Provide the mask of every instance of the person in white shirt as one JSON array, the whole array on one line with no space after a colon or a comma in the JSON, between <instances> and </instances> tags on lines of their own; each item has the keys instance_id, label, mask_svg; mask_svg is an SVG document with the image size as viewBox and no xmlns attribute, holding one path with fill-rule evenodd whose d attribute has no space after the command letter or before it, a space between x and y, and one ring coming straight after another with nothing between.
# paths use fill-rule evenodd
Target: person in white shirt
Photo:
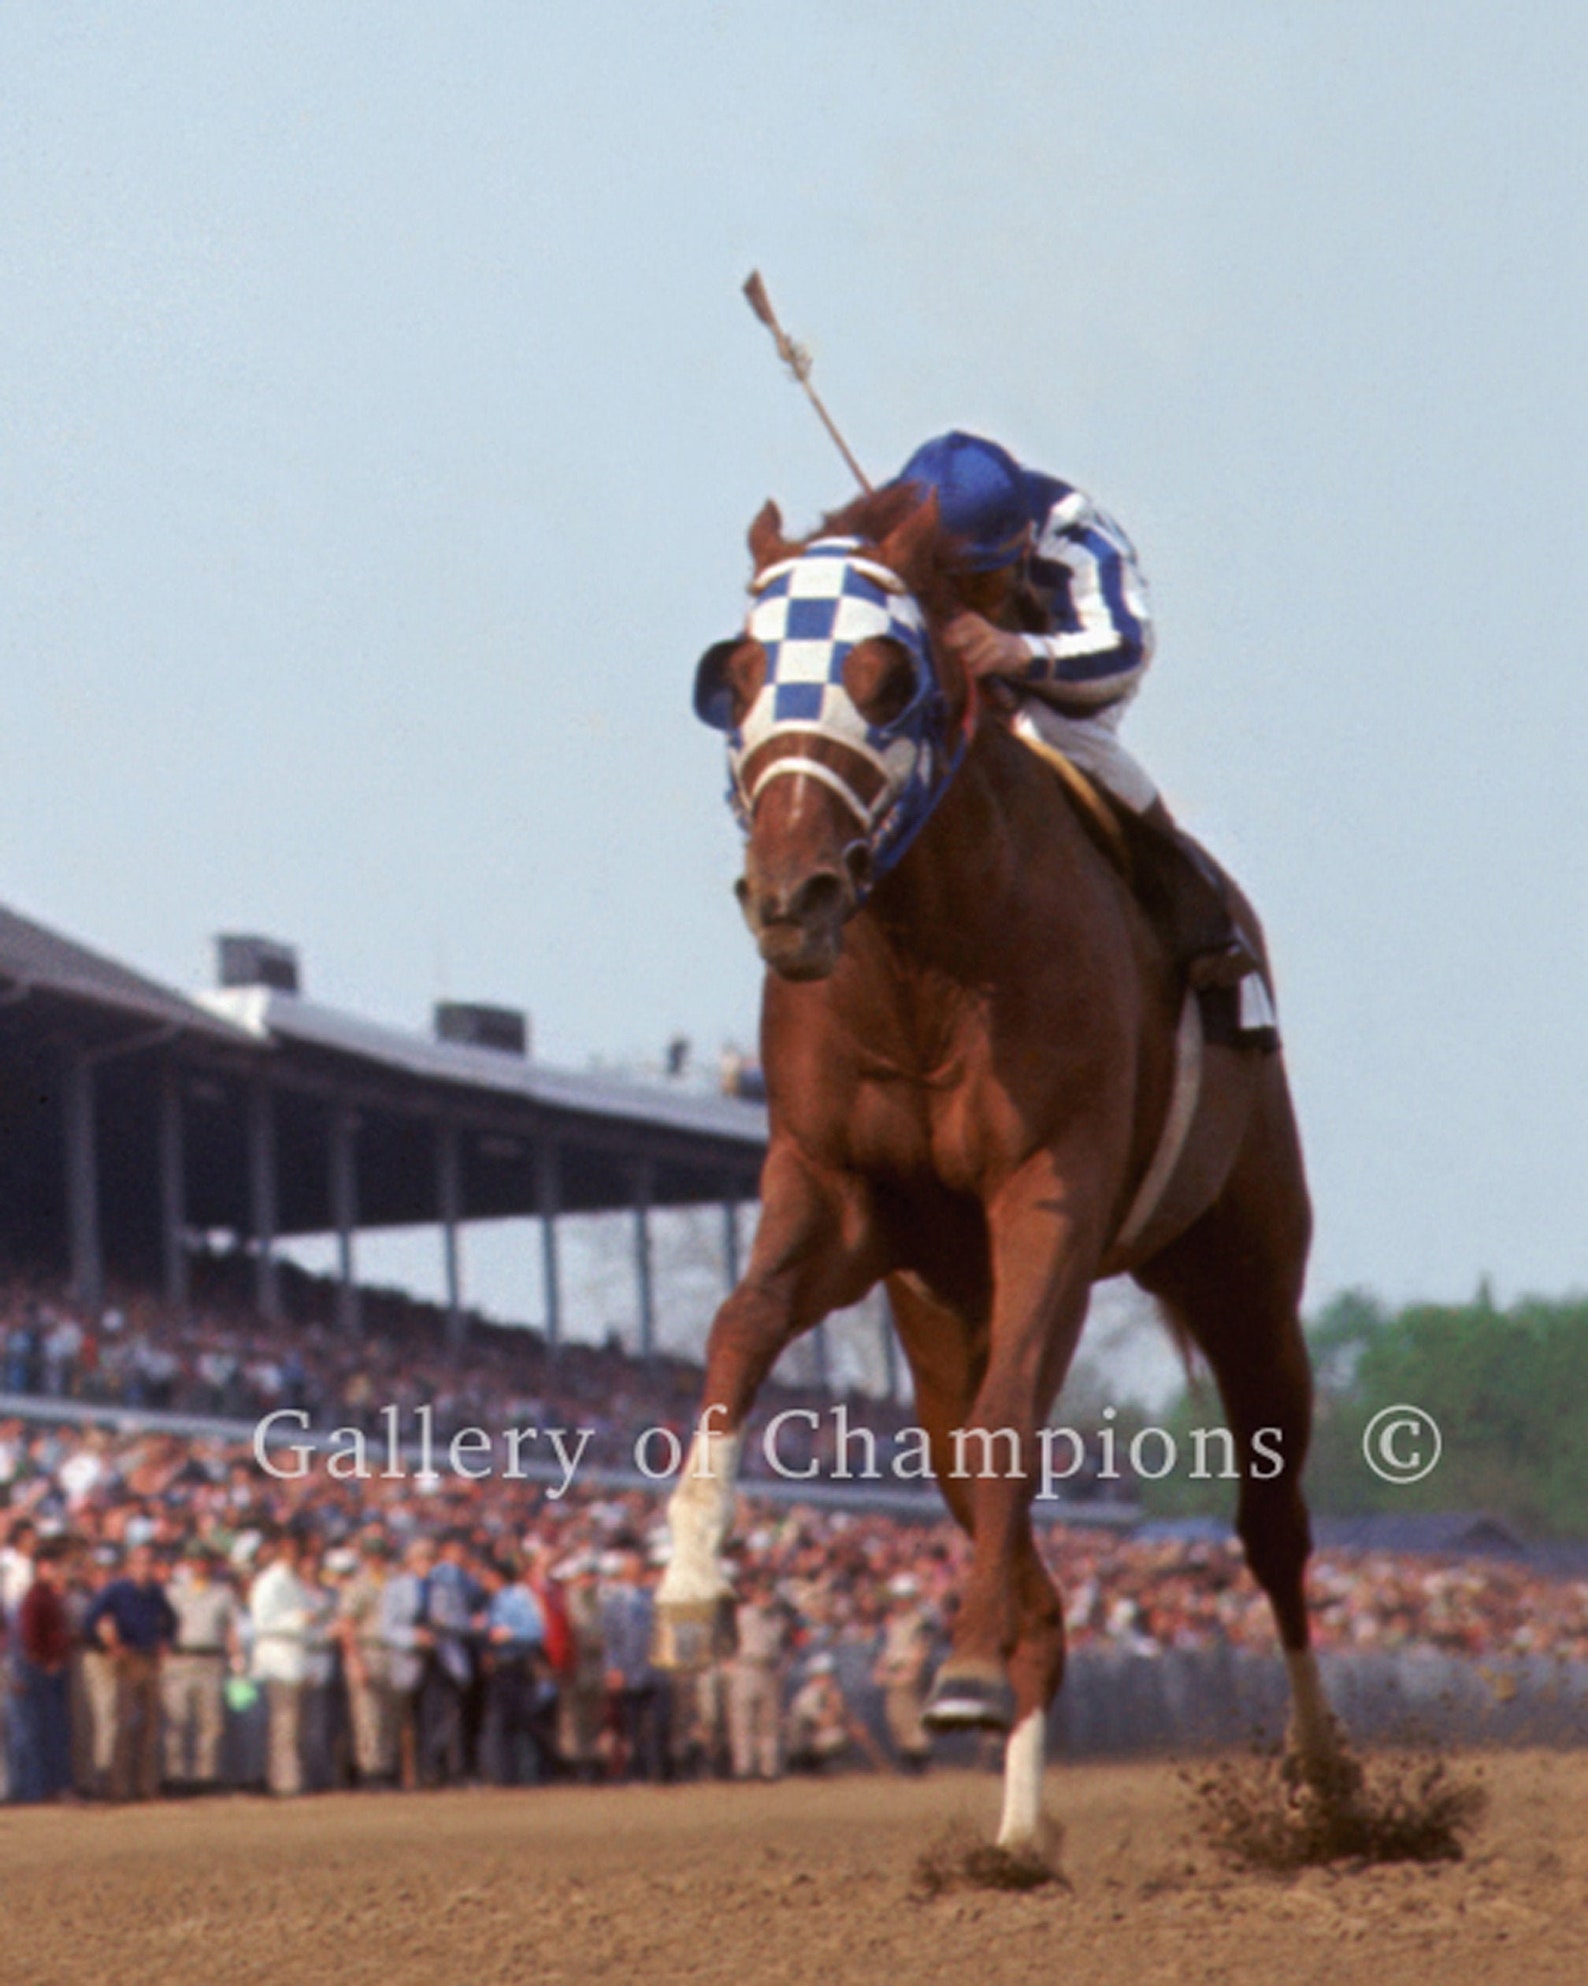
<instances>
[{"instance_id":1,"label":"person in white shirt","mask_svg":"<svg viewBox=\"0 0 1588 1986\"><path fill-rule=\"evenodd\" d=\"M248 1608L253 1630L252 1672L265 1687L268 1711L268 1749L267 1782L272 1793L293 1796L304 1790L300 1740L309 1624L313 1596L298 1575L303 1545L291 1531L278 1535L269 1565L254 1579Z\"/></svg>"}]
</instances>

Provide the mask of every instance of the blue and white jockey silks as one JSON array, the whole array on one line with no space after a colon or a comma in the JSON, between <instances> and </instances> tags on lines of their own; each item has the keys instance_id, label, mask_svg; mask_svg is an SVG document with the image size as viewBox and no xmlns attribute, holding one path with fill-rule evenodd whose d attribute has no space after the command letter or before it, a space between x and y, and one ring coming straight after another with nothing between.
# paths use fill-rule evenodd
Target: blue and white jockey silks
<instances>
[{"instance_id":1,"label":"blue and white jockey silks","mask_svg":"<svg viewBox=\"0 0 1588 1986\"><path fill-rule=\"evenodd\" d=\"M956 542L958 562L967 573L1018 567L1028 599L1040 605L1046 626L1021 638L1027 665L1000 673L1075 718L1107 707L1131 695L1152 656L1153 634L1146 588L1132 543L1121 527L1080 491L1061 479L1023 468L1001 444L956 429L923 443L906 462L897 480L936 494L942 525Z\"/></svg>"},{"instance_id":2,"label":"blue and white jockey silks","mask_svg":"<svg viewBox=\"0 0 1588 1986\"><path fill-rule=\"evenodd\" d=\"M945 710L921 609L896 576L864 555L859 539L822 538L756 576L745 634L761 646L767 662L762 687L737 727L709 671L715 650L708 654L697 680L695 707L703 720L727 732L730 775L729 801L747 832L756 801L771 780L802 774L834 790L853 814L878 876L895 864L929 815L963 753L964 740L944 743ZM843 681L845 662L859 644L880 637L902 648L914 669L914 691L903 710L887 724L872 724L856 706ZM823 751L817 740L846 748L838 753ZM846 769L846 753L861 763Z\"/></svg>"},{"instance_id":3,"label":"blue and white jockey silks","mask_svg":"<svg viewBox=\"0 0 1588 1986\"><path fill-rule=\"evenodd\" d=\"M1134 693L1151 660L1155 637L1146 585L1133 545L1123 528L1082 493L1059 479L1027 471L1024 477L1035 533L1024 574L1048 613L1049 631L1020 637L1030 661L1019 680L1037 696L1076 717L1121 702Z\"/></svg>"}]
</instances>

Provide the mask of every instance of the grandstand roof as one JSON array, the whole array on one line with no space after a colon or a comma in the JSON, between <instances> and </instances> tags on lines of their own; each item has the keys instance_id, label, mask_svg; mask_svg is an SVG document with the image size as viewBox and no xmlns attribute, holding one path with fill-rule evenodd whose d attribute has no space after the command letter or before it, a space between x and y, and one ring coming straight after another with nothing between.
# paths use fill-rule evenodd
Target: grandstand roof
<instances>
[{"instance_id":1,"label":"grandstand roof","mask_svg":"<svg viewBox=\"0 0 1588 1986\"><path fill-rule=\"evenodd\" d=\"M0 977L10 989L4 1000L37 994L118 1017L239 1044L246 1040L242 1031L223 1014L212 1012L197 1002L0 905Z\"/></svg>"},{"instance_id":2,"label":"grandstand roof","mask_svg":"<svg viewBox=\"0 0 1588 1986\"><path fill-rule=\"evenodd\" d=\"M500 1051L447 1042L379 1024L272 989L256 987L205 992L198 997L209 1013L260 1042L325 1051L391 1075L444 1085L550 1109L603 1117L742 1145L751 1152L767 1142L767 1115L763 1106L683 1087L558 1070Z\"/></svg>"},{"instance_id":3,"label":"grandstand roof","mask_svg":"<svg viewBox=\"0 0 1588 1986\"><path fill-rule=\"evenodd\" d=\"M66 1264L80 1287L98 1287L100 1260L134 1279L172 1268L191 1233L229 1232L243 1240L426 1223L736 1202L754 1197L768 1133L764 1106L683 1086L555 1070L517 1055L393 1028L265 987L234 988L189 997L0 906L0 1247L20 1259Z\"/></svg>"}]
</instances>

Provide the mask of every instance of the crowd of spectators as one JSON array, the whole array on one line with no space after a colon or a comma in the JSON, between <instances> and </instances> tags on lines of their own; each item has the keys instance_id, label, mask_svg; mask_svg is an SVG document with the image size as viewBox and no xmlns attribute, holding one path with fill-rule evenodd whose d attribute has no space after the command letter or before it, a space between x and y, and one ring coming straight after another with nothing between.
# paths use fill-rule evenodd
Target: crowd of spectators
<instances>
[{"instance_id":1,"label":"crowd of spectators","mask_svg":"<svg viewBox=\"0 0 1588 1986\"><path fill-rule=\"evenodd\" d=\"M435 1476L336 1481L320 1470L290 1481L266 1476L246 1448L218 1440L11 1422L0 1427L0 1585L11 1686L8 1761L13 1796L40 1799L69 1788L124 1798L187 1785L262 1781L281 1794L345 1784L424 1786L472 1778L519 1784L553 1776L658 1778L704 1771L777 1772L790 1751L814 1763L836 1750L881 1760L844 1690L861 1678L885 1688L894 1764L924 1759L918 1703L964 1578L965 1543L949 1524L745 1500L736 1549L740 1655L695 1682L666 1677L651 1664L651 1592L666 1550L659 1494L574 1487L557 1499L541 1484ZM1333 1553L1315 1560L1312 1589L1321 1646L1376 1649L1427 1645L1475 1656L1535 1654L1588 1659L1588 1582L1541 1579L1520 1565ZM1088 1528L1051 1526L1042 1546L1065 1595L1072 1646L1111 1646L1149 1657L1171 1649L1274 1647L1269 1610L1232 1546L1133 1539ZM224 1738L256 1731L256 1755L222 1759Z\"/></svg>"},{"instance_id":2,"label":"crowd of spectators","mask_svg":"<svg viewBox=\"0 0 1588 1986\"><path fill-rule=\"evenodd\" d=\"M553 1351L538 1332L472 1320L463 1345L449 1348L437 1307L393 1292L365 1292L363 1331L352 1337L323 1320L335 1310L331 1284L283 1265L288 1314L273 1323L260 1318L243 1298L247 1264L210 1257L201 1300L181 1316L147 1293L126 1292L92 1323L55 1288L19 1279L0 1284L0 1392L251 1423L282 1409L301 1410L316 1427L352 1426L376 1434L392 1408L406 1431L422 1406L442 1443L462 1427L562 1426L589 1435L581 1457L586 1465L632 1469L636 1440L652 1426L686 1432L698 1403L700 1368L686 1360L660 1353L645 1362L627 1352L614 1332L603 1343L565 1342ZM912 1418L903 1403L851 1396L849 1405L884 1444ZM834 1402L826 1394L773 1381L763 1392L760 1420L793 1406L825 1415ZM830 1427L809 1431L803 1422L790 1426L781 1444L794 1467L829 1460ZM752 1444L745 1459L750 1473L771 1473L759 1448Z\"/></svg>"},{"instance_id":3,"label":"crowd of spectators","mask_svg":"<svg viewBox=\"0 0 1588 1986\"><path fill-rule=\"evenodd\" d=\"M652 1592L665 1552L661 1492L439 1473L272 1475L239 1438L99 1425L84 1417L0 1423L0 1623L6 1679L3 1760L12 1797L137 1796L220 1783L264 1784L283 1795L332 1786L767 1773L844 1756L911 1769L925 1761L920 1702L964 1580L966 1545L952 1524L746 1497L737 1531L738 1655L686 1683L651 1663ZM6 1389L84 1403L177 1408L244 1419L293 1404L320 1423L365 1424L386 1402L432 1405L438 1427L547 1421L607 1430L593 1459L626 1461L633 1427L689 1424L699 1373L665 1360L647 1369L614 1347L547 1350L499 1332L452 1358L399 1320L358 1344L317 1326L269 1327L216 1305L183 1322L135 1300L88 1326L61 1299L29 1288L0 1305L0 1364ZM1544 1578L1520 1563L1332 1552L1315 1557L1310 1586L1320 1646L1588 1659L1588 1581ZM1272 1617L1233 1543L1146 1539L1081 1525L1050 1525L1041 1546L1064 1594L1072 1647L1116 1647L1148 1658L1173 1649L1274 1647ZM855 1711L856 1688L883 1692L888 1744ZM891 1409L864 1402L871 1426Z\"/></svg>"},{"instance_id":4,"label":"crowd of spectators","mask_svg":"<svg viewBox=\"0 0 1588 1986\"><path fill-rule=\"evenodd\" d=\"M686 1683L652 1664L653 1590L663 1558L660 1503L644 1492L548 1494L542 1486L443 1478L279 1481L260 1470L249 1449L218 1440L0 1423L0 1597L10 1689L6 1758L11 1795L28 1801L72 1794L125 1799L228 1783L262 1783L281 1795L351 1784L415 1788L474 1779L518 1785L552 1777L660 1779L709 1772L772 1777L790 1757L815 1765L852 1746L875 1763L888 1762L847 1702L840 1671L874 1680L885 1693L900 1766L920 1765L926 1750L918 1715L947 1593L946 1560L916 1554L905 1526L797 1511L752 1525L739 1554L738 1652Z\"/></svg>"}]
</instances>

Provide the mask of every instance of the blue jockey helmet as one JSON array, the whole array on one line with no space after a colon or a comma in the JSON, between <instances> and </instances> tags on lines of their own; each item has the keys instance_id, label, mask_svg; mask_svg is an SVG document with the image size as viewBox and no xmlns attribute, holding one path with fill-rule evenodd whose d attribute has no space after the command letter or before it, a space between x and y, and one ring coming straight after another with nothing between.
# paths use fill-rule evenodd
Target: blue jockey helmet
<instances>
[{"instance_id":1,"label":"blue jockey helmet","mask_svg":"<svg viewBox=\"0 0 1588 1986\"><path fill-rule=\"evenodd\" d=\"M998 444L957 430L929 440L913 453L897 480L924 484L936 492L944 529L965 543L960 563L967 570L990 571L1011 563L1022 552L1031 520L1025 474L1011 455Z\"/></svg>"}]
</instances>

